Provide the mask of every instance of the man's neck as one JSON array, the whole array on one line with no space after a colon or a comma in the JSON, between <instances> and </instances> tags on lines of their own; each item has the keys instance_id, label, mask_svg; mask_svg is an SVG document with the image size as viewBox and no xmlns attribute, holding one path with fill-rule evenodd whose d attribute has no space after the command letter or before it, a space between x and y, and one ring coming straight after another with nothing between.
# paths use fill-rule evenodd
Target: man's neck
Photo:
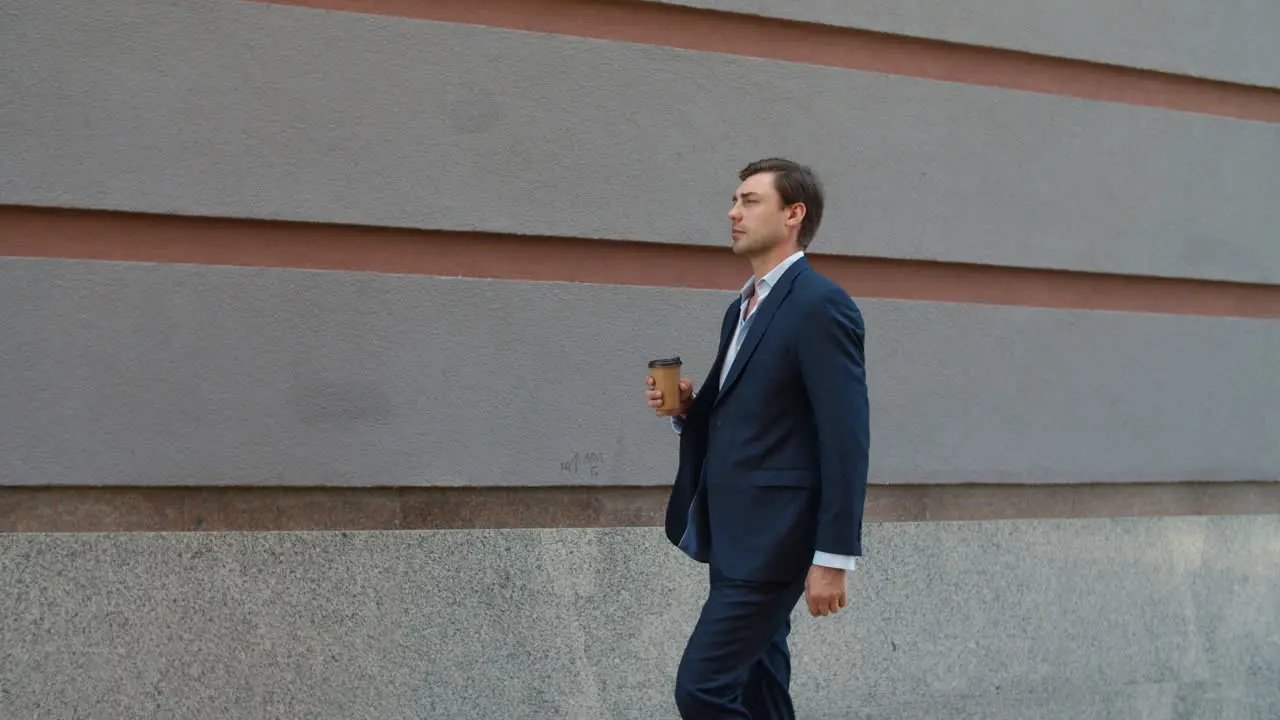
<instances>
[{"instance_id":1,"label":"man's neck","mask_svg":"<svg viewBox=\"0 0 1280 720\"><path fill-rule=\"evenodd\" d=\"M777 247L767 253L750 258L754 278L758 281L779 265L790 256L800 249L791 243Z\"/></svg>"}]
</instances>

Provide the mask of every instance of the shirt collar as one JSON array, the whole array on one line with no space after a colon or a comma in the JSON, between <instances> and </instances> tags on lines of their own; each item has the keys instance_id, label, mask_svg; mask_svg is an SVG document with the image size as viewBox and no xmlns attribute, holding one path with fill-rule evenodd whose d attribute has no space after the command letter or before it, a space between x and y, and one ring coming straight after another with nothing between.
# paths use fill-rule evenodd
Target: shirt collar
<instances>
[{"instance_id":1,"label":"shirt collar","mask_svg":"<svg viewBox=\"0 0 1280 720\"><path fill-rule=\"evenodd\" d=\"M757 285L762 295L766 293L795 262L804 257L804 250L799 250L785 259L758 281L754 275L746 282L741 291L741 296L745 300L757 291Z\"/></svg>"}]
</instances>

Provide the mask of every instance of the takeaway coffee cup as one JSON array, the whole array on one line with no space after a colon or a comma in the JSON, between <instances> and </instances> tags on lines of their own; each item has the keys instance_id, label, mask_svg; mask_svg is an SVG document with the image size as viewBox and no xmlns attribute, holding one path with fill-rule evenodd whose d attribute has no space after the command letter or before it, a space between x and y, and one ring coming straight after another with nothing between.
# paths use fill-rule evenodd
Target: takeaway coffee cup
<instances>
[{"instance_id":1,"label":"takeaway coffee cup","mask_svg":"<svg viewBox=\"0 0 1280 720\"><path fill-rule=\"evenodd\" d=\"M662 405L657 409L664 415L674 415L680 406L680 393L679 384L682 365L682 360L678 357L652 360L647 364L651 374L655 381L655 389L661 391L663 395Z\"/></svg>"}]
</instances>

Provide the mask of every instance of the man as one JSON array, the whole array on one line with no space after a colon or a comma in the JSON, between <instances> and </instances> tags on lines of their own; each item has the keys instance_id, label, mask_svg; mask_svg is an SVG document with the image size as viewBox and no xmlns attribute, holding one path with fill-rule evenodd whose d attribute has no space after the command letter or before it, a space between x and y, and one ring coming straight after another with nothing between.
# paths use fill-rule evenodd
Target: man
<instances>
[{"instance_id":1,"label":"man","mask_svg":"<svg viewBox=\"0 0 1280 720\"><path fill-rule=\"evenodd\" d=\"M699 562L709 564L710 592L679 664L674 696L682 718L704 720L727 718L778 719L796 717L790 696L790 658L787 646L791 613L803 593L812 616L828 616L847 605L846 574L861 554L861 530L869 456L869 409L863 352L864 326L860 310L844 290L811 268L804 257L821 221L824 201L820 182L810 169L785 159L758 160L741 171L730 214L733 253L749 260L754 274L723 316L717 358L696 395L689 379L680 380L680 407L671 420L680 436L679 467L667 509L666 530L669 540ZM649 407L658 408L663 397L647 377ZM844 662L835 655L823 655L820 664Z\"/></svg>"}]
</instances>

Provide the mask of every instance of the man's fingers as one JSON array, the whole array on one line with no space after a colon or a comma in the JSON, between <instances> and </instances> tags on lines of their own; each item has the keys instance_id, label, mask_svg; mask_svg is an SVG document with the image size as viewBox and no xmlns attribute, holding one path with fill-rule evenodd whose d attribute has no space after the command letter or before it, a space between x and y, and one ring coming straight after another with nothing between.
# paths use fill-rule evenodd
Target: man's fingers
<instances>
[{"instance_id":1,"label":"man's fingers","mask_svg":"<svg viewBox=\"0 0 1280 720\"><path fill-rule=\"evenodd\" d=\"M823 617L836 614L848 604L847 589L843 581L833 581L833 572L826 569L815 566L805 580L805 592L810 614L816 617Z\"/></svg>"},{"instance_id":2,"label":"man's fingers","mask_svg":"<svg viewBox=\"0 0 1280 720\"><path fill-rule=\"evenodd\" d=\"M657 410L662 405L663 393L659 390L655 389L655 379L651 376L646 376L645 380L646 384L649 389L646 391L647 403L650 408Z\"/></svg>"},{"instance_id":3,"label":"man's fingers","mask_svg":"<svg viewBox=\"0 0 1280 720\"><path fill-rule=\"evenodd\" d=\"M840 609L847 606L847 595L843 593L810 593L806 592L806 603L811 615L815 617L824 617L838 613Z\"/></svg>"},{"instance_id":4,"label":"man's fingers","mask_svg":"<svg viewBox=\"0 0 1280 720\"><path fill-rule=\"evenodd\" d=\"M826 616L830 611L831 601L831 597L825 594L817 593L813 593L807 597L809 609L812 616L817 617Z\"/></svg>"}]
</instances>

